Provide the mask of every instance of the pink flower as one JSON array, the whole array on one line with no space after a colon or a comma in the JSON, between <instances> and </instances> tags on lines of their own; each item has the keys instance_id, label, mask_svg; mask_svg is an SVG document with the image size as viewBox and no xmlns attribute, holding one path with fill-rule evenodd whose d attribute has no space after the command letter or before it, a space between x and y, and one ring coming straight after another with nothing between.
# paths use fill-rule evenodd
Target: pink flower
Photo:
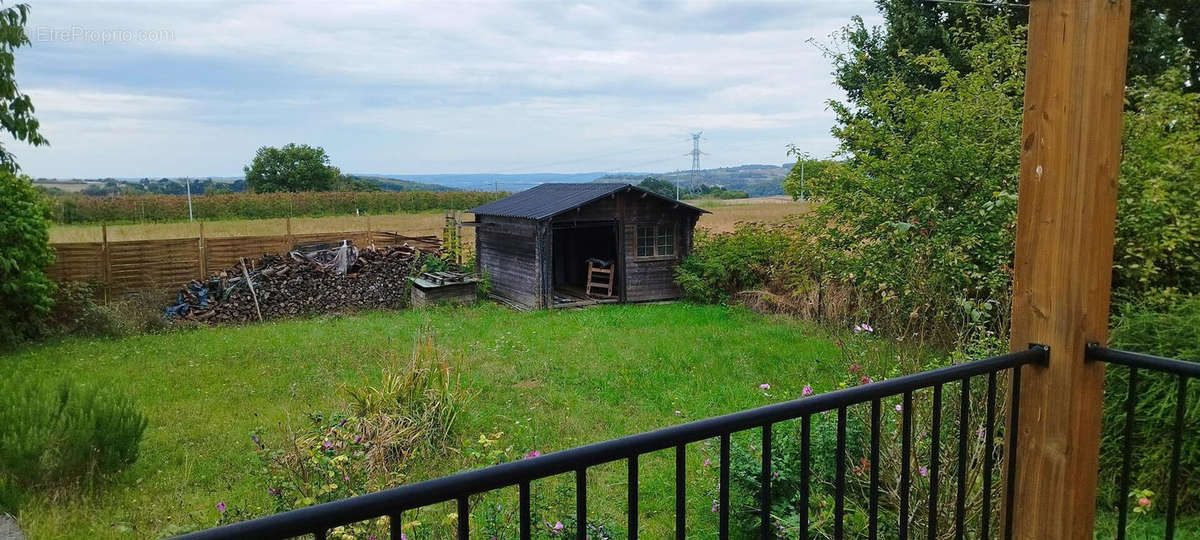
<instances>
[{"instance_id":1,"label":"pink flower","mask_svg":"<svg viewBox=\"0 0 1200 540\"><path fill-rule=\"evenodd\" d=\"M804 397L811 396L813 393L813 388L809 385L804 385L802 389L802 396L806 396Z\"/></svg>"},{"instance_id":2,"label":"pink flower","mask_svg":"<svg viewBox=\"0 0 1200 540\"><path fill-rule=\"evenodd\" d=\"M1138 499L1138 504L1142 507L1149 507L1151 503L1151 500L1147 497L1142 497Z\"/></svg>"},{"instance_id":3,"label":"pink flower","mask_svg":"<svg viewBox=\"0 0 1200 540\"><path fill-rule=\"evenodd\" d=\"M226 513L227 506L225 502L220 502L216 504L216 509L222 514Z\"/></svg>"},{"instance_id":4,"label":"pink flower","mask_svg":"<svg viewBox=\"0 0 1200 540\"><path fill-rule=\"evenodd\" d=\"M675 410L674 413L675 416L681 416L682 414L683 413L679 410Z\"/></svg>"},{"instance_id":5,"label":"pink flower","mask_svg":"<svg viewBox=\"0 0 1200 540\"><path fill-rule=\"evenodd\" d=\"M550 531L552 535L557 536L561 534L564 530L564 526L561 521L557 521L553 526L548 521L546 524Z\"/></svg>"},{"instance_id":6,"label":"pink flower","mask_svg":"<svg viewBox=\"0 0 1200 540\"><path fill-rule=\"evenodd\" d=\"M901 404L897 404L896 406L895 404L895 409L897 412L901 412L903 411L903 407Z\"/></svg>"},{"instance_id":7,"label":"pink flower","mask_svg":"<svg viewBox=\"0 0 1200 540\"><path fill-rule=\"evenodd\" d=\"M322 444L322 449L327 450L331 449L334 445L331 441L327 440L324 440Z\"/></svg>"},{"instance_id":8,"label":"pink flower","mask_svg":"<svg viewBox=\"0 0 1200 540\"><path fill-rule=\"evenodd\" d=\"M708 458L706 458L703 463L704 468L705 467L709 467L711 464L710 459Z\"/></svg>"},{"instance_id":9,"label":"pink flower","mask_svg":"<svg viewBox=\"0 0 1200 540\"><path fill-rule=\"evenodd\" d=\"M860 380L860 384L867 385L865 384L870 384L874 382L872 378L868 376L862 376Z\"/></svg>"},{"instance_id":10,"label":"pink flower","mask_svg":"<svg viewBox=\"0 0 1200 540\"><path fill-rule=\"evenodd\" d=\"M862 323L861 326L862 330L868 333L873 333L873 327L866 323Z\"/></svg>"},{"instance_id":11,"label":"pink flower","mask_svg":"<svg viewBox=\"0 0 1200 540\"><path fill-rule=\"evenodd\" d=\"M542 455L540 451L536 450L532 450L524 456L528 459L530 458L534 458L538 457Z\"/></svg>"},{"instance_id":12,"label":"pink flower","mask_svg":"<svg viewBox=\"0 0 1200 540\"><path fill-rule=\"evenodd\" d=\"M929 473L928 467L923 466L923 465L918 467L918 471L921 477L928 477Z\"/></svg>"},{"instance_id":13,"label":"pink flower","mask_svg":"<svg viewBox=\"0 0 1200 540\"><path fill-rule=\"evenodd\" d=\"M768 383L763 383L758 386L762 390L769 390L772 386Z\"/></svg>"},{"instance_id":14,"label":"pink flower","mask_svg":"<svg viewBox=\"0 0 1200 540\"><path fill-rule=\"evenodd\" d=\"M712 513L717 513L719 508L719 503L715 500L713 500L711 509Z\"/></svg>"},{"instance_id":15,"label":"pink flower","mask_svg":"<svg viewBox=\"0 0 1200 540\"><path fill-rule=\"evenodd\" d=\"M857 363L853 363L849 366L848 371L853 374L856 374L862 371L862 367Z\"/></svg>"}]
</instances>

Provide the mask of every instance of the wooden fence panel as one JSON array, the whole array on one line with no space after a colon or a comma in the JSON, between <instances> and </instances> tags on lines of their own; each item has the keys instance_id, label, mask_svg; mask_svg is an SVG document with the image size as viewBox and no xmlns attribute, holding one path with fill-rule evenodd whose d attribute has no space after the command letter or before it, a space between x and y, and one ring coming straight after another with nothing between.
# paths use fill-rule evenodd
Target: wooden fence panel
<instances>
[{"instance_id":1,"label":"wooden fence panel","mask_svg":"<svg viewBox=\"0 0 1200 540\"><path fill-rule=\"evenodd\" d=\"M441 250L442 242L437 236L414 237L383 231L352 231L274 236L208 237L136 241L67 243L52 244L57 259L46 271L54 281L83 281L102 285L109 299L136 292L173 290L194 279L204 279L206 272L210 274L232 267L243 257L254 259L268 253L286 254L295 244L311 242L335 242L348 239L361 249L371 245L384 248L406 244L414 248L429 251Z\"/></svg>"}]
</instances>

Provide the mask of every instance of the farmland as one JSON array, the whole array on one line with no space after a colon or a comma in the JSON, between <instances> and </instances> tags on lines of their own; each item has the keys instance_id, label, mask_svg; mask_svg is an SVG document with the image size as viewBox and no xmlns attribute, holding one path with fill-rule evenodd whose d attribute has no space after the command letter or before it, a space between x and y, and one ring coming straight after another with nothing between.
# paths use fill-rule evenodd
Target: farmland
<instances>
[{"instance_id":1,"label":"farmland","mask_svg":"<svg viewBox=\"0 0 1200 540\"><path fill-rule=\"evenodd\" d=\"M297 218L291 218L292 233L296 234L366 230L368 229L392 231L414 236L441 234L444 221L442 213L434 211L362 216L340 216ZM795 202L787 197L765 197L761 198L721 201L698 201L698 205L713 213L701 216L699 227L721 232L731 231L737 222L748 221L773 223L781 221L789 215L804 212L808 204ZM196 237L199 233L199 224L184 222L142 223L108 225L108 240L113 241ZM232 236L283 235L286 230L288 220L283 218L248 220L209 220L204 222L204 232L209 237ZM101 226L96 224L80 225L56 225L51 228L51 243L101 241ZM466 228L467 241L473 240L473 230Z\"/></svg>"},{"instance_id":2,"label":"farmland","mask_svg":"<svg viewBox=\"0 0 1200 540\"><path fill-rule=\"evenodd\" d=\"M48 381L86 372L80 382L114 388L133 396L151 420L138 462L108 486L86 495L46 495L35 498L18 516L21 525L33 538L159 536L216 523L218 501L253 516L268 513L272 501L252 472L258 466L248 434L261 428L266 438L279 438L282 426L296 424L312 411L330 411L343 406L340 387L379 377L381 366L408 358L417 331L426 325L449 354L468 400L454 434L463 448L485 433L503 432L502 442L521 454L533 450L546 452L796 397L806 383L819 391L834 390L842 374L841 355L826 332L806 323L776 320L722 307L677 304L648 306L610 306L582 311L513 312L496 306L366 314L137 336L118 340L70 339L0 357L4 371L21 370ZM665 538L671 527L671 454L649 455L643 466L643 525L646 537ZM689 517L698 529L711 526L710 500L714 478L697 450L691 467ZM465 453L454 451L411 467L410 482L480 465ZM595 468L597 500L622 500L624 466ZM621 520L619 509L600 507L596 515ZM425 519L439 522L446 512L434 509ZM771 383L770 393L759 390L760 383Z\"/></svg>"}]
</instances>

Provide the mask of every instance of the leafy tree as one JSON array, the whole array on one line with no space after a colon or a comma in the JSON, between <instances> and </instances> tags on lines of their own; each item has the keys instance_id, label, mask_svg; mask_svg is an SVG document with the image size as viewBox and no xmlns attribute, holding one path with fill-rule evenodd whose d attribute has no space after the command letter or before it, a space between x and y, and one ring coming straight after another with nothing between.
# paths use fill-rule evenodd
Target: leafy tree
<instances>
[{"instance_id":1,"label":"leafy tree","mask_svg":"<svg viewBox=\"0 0 1200 540\"><path fill-rule=\"evenodd\" d=\"M14 54L17 48L31 44L24 30L29 10L28 4L17 4L0 10L0 125L15 138L35 146L47 145L48 141L39 133L39 123L34 116L34 107L29 96L20 92L15 79ZM14 157L4 146L0 144L0 170L16 173L19 169Z\"/></svg>"},{"instance_id":2,"label":"leafy tree","mask_svg":"<svg viewBox=\"0 0 1200 540\"><path fill-rule=\"evenodd\" d=\"M645 177L637 186L655 193L672 199L676 198L677 189L675 185L671 182L654 177Z\"/></svg>"},{"instance_id":3,"label":"leafy tree","mask_svg":"<svg viewBox=\"0 0 1200 540\"><path fill-rule=\"evenodd\" d=\"M252 163L244 168L246 182L252 191L261 193L270 192L330 191L335 189L341 175L337 168L330 166L330 160L323 148L290 143L280 148L263 147L258 150Z\"/></svg>"},{"instance_id":4,"label":"leafy tree","mask_svg":"<svg viewBox=\"0 0 1200 540\"><path fill-rule=\"evenodd\" d=\"M375 192L382 191L382 187L378 183L367 178L350 175L340 175L335 187L335 191L370 192Z\"/></svg>"},{"instance_id":5,"label":"leafy tree","mask_svg":"<svg viewBox=\"0 0 1200 540\"><path fill-rule=\"evenodd\" d=\"M803 194L807 198L809 191L806 184L815 178L832 174L832 169L840 165L838 161L826 159L811 159L804 157L798 148L793 145L789 147L789 155L798 157L798 161L785 178L782 185L785 193L799 200ZM803 161L803 167L800 166Z\"/></svg>"},{"instance_id":6,"label":"leafy tree","mask_svg":"<svg viewBox=\"0 0 1200 540\"><path fill-rule=\"evenodd\" d=\"M4 171L0 173L0 348L39 334L41 320L52 308L53 285L43 271L53 261L53 252L48 243L49 211L42 197L29 178Z\"/></svg>"}]
</instances>

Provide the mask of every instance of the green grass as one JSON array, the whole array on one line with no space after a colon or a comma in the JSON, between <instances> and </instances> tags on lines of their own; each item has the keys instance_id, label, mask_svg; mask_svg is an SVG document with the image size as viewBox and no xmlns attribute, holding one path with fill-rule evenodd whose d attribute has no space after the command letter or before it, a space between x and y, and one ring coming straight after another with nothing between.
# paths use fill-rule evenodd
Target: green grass
<instances>
[{"instance_id":1,"label":"green grass","mask_svg":"<svg viewBox=\"0 0 1200 540\"><path fill-rule=\"evenodd\" d=\"M178 332L113 340L73 339L16 352L0 359L0 371L21 370L49 380L67 376L93 384L115 387L131 394L150 418L140 460L107 488L90 494L65 496L37 495L19 514L20 525L34 538L158 536L215 523L217 501L258 515L270 507L269 496L251 473L257 465L248 434L259 426L276 434L284 424L302 422L308 412L342 408L341 385L377 376L382 365L408 357L415 333L425 324L433 330L440 345L453 351L457 370L471 397L457 431L464 448L485 432L504 431L503 443L522 453L535 449L548 452L796 397L805 383L827 392L842 375L839 352L821 329L802 323L782 321L718 307L676 304L645 306L608 306L589 310L519 313L496 307L377 313ZM669 535L672 517L672 453L664 452L642 459L642 524L647 538ZM624 466L598 467L589 477L596 516L624 516ZM716 480L702 466L703 444L689 452L689 516L699 529L712 519L709 507ZM411 482L477 466L460 453L412 468ZM535 484L538 493L553 491L556 481ZM757 388L762 382L772 383L769 397ZM554 507L565 519L574 506Z\"/></svg>"}]
</instances>

